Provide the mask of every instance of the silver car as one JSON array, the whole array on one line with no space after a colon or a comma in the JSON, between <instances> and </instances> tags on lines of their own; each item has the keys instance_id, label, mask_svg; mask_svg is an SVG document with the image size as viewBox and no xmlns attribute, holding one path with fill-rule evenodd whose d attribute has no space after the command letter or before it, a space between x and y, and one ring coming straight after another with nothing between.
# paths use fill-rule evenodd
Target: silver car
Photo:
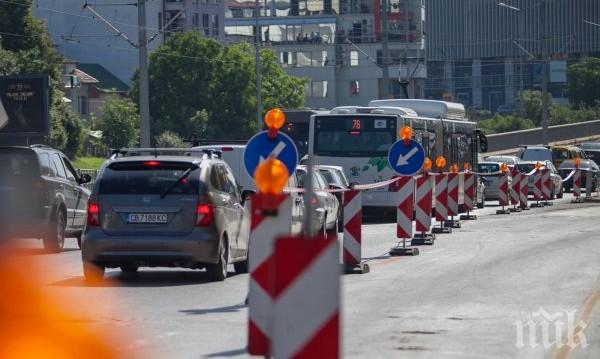
<instances>
[{"instance_id":1,"label":"silver car","mask_svg":"<svg viewBox=\"0 0 600 359\"><path fill-rule=\"evenodd\" d=\"M558 173L558 172L550 159L545 161L522 161L517 165L519 172L524 173L530 173L534 169L537 162L539 162L542 164L542 168L547 168L550 170L550 174L552 183L551 194L551 199L559 198L563 198L564 189L562 179ZM534 190L534 176L529 176L528 181L528 194L533 196Z\"/></svg>"},{"instance_id":2,"label":"silver car","mask_svg":"<svg viewBox=\"0 0 600 359\"><path fill-rule=\"evenodd\" d=\"M210 279L217 281L226 280L228 264L233 262L236 272L246 272L249 236L249 217L244 205L246 193L242 194L228 165L220 159L161 155L155 156L134 156L111 159L101 168L89 201L86 226L82 238L83 269L86 279L95 280L101 279L106 268L120 267L123 272L136 272L139 267L177 267L197 269L205 268Z\"/></svg>"},{"instance_id":3,"label":"silver car","mask_svg":"<svg viewBox=\"0 0 600 359\"><path fill-rule=\"evenodd\" d=\"M340 204L336 197L332 193L328 192L329 186L323 175L318 170L314 170L312 179L314 191L314 197L311 199L312 203L315 207L315 228L312 228L313 233L337 233L338 229L338 219L340 211L339 208ZM307 168L301 165L297 168L296 173L300 187L304 188L305 184L305 179L307 175ZM305 201L310 199L305 198L304 199Z\"/></svg>"},{"instance_id":4,"label":"silver car","mask_svg":"<svg viewBox=\"0 0 600 359\"><path fill-rule=\"evenodd\" d=\"M483 174L479 176L484 186L484 192L485 200L499 200L500 196L499 184L499 175L490 175L486 176L485 173L495 173L500 171L501 163L497 162L481 162L478 164L478 168L477 172ZM508 176L508 181L509 189L511 189L512 183L512 178L509 171Z\"/></svg>"}]
</instances>

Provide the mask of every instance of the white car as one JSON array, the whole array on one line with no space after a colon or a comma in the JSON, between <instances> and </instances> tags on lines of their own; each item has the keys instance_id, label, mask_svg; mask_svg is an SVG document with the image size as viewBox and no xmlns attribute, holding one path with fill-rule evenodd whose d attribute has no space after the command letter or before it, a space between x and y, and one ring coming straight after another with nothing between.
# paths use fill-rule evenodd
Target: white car
<instances>
[{"instance_id":1,"label":"white car","mask_svg":"<svg viewBox=\"0 0 600 359\"><path fill-rule=\"evenodd\" d=\"M315 228L313 228L313 232L326 234L326 232L333 233L337 233L338 229L338 218L340 214L339 206L340 207L338 199L331 193L327 191L330 187L327 181L320 171L315 170L312 177L314 192L314 197L310 199L316 208L315 214L316 214ZM305 184L305 179L307 175L307 168L301 165L297 168L296 173L301 187L304 188ZM309 200L306 196L304 200Z\"/></svg>"}]
</instances>

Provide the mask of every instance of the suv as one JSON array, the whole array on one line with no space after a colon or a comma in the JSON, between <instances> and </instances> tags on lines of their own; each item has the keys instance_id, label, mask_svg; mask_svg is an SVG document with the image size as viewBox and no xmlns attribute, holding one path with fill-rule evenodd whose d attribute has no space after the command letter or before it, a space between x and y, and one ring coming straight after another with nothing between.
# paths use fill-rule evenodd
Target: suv
<instances>
[{"instance_id":1,"label":"suv","mask_svg":"<svg viewBox=\"0 0 600 359\"><path fill-rule=\"evenodd\" d=\"M68 159L62 152L43 145L35 145L27 147L0 147L0 236L11 238L42 238L45 249L50 252L60 252L64 246L65 236L77 236L79 245L84 225L87 202L90 193L83 185L91 181L90 175L85 174L80 176Z\"/></svg>"},{"instance_id":2,"label":"suv","mask_svg":"<svg viewBox=\"0 0 600 359\"><path fill-rule=\"evenodd\" d=\"M86 226L82 240L83 273L86 279L94 281L101 279L106 268L119 268L126 273L135 273L140 266L155 267L178 267L194 269L206 268L210 280L223 281L228 276L228 263L233 263L237 273L247 272L250 223L249 214L244 205L248 192L241 192L230 168L225 162L211 154L202 157L159 154L157 148L155 155L149 156L140 151L137 155L123 149L120 153L128 153L128 157L113 156L100 170L89 201Z\"/></svg>"},{"instance_id":3,"label":"suv","mask_svg":"<svg viewBox=\"0 0 600 359\"><path fill-rule=\"evenodd\" d=\"M552 152L552 158L554 166L559 168L563 161L568 160L572 160L577 158L582 159L586 158L585 154L579 147L573 146L551 146L550 148Z\"/></svg>"}]
</instances>

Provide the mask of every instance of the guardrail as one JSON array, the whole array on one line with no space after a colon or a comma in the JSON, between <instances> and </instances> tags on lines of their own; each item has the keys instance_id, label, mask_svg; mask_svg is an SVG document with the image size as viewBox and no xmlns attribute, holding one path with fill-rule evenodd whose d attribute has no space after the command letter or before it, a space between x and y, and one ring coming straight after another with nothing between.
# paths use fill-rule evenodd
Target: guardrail
<instances>
[{"instance_id":1,"label":"guardrail","mask_svg":"<svg viewBox=\"0 0 600 359\"><path fill-rule=\"evenodd\" d=\"M539 128L488 135L488 152L492 152L513 149L525 144L542 144L542 127ZM549 142L557 142L585 138L595 136L600 136L600 119L594 121L582 122L570 124L551 126L548 129L548 138Z\"/></svg>"}]
</instances>

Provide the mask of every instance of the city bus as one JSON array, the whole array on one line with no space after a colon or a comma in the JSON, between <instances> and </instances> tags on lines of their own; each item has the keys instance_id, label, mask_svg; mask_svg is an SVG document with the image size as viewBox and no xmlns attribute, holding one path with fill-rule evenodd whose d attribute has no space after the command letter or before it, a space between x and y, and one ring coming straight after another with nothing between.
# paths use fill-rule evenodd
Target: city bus
<instances>
[{"instance_id":1,"label":"city bus","mask_svg":"<svg viewBox=\"0 0 600 359\"><path fill-rule=\"evenodd\" d=\"M284 110L286 121L284 127L280 130L289 136L295 143L299 153L300 159L308 153L308 144L309 122L312 115L326 113L329 111L306 109L299 109L297 110Z\"/></svg>"},{"instance_id":2,"label":"city bus","mask_svg":"<svg viewBox=\"0 0 600 359\"><path fill-rule=\"evenodd\" d=\"M393 178L395 174L388 165L387 154L392 144L399 139L399 129L406 125L413 129L414 139L423 146L426 156L435 161L436 156L443 155L447 160L446 172L451 164L457 164L462 171L464 163L468 163L476 169L480 141L483 136L477 128L476 123L468 121L465 117L464 107L460 104L428 100L379 100L371 102L369 107L346 106L334 108L329 113L311 115L309 131L309 154L313 154L314 164L342 166L351 182L361 184L380 182ZM385 208L392 209L397 205L388 187L364 191L362 199L364 210ZM461 194L458 202L463 203Z\"/></svg>"}]
</instances>

